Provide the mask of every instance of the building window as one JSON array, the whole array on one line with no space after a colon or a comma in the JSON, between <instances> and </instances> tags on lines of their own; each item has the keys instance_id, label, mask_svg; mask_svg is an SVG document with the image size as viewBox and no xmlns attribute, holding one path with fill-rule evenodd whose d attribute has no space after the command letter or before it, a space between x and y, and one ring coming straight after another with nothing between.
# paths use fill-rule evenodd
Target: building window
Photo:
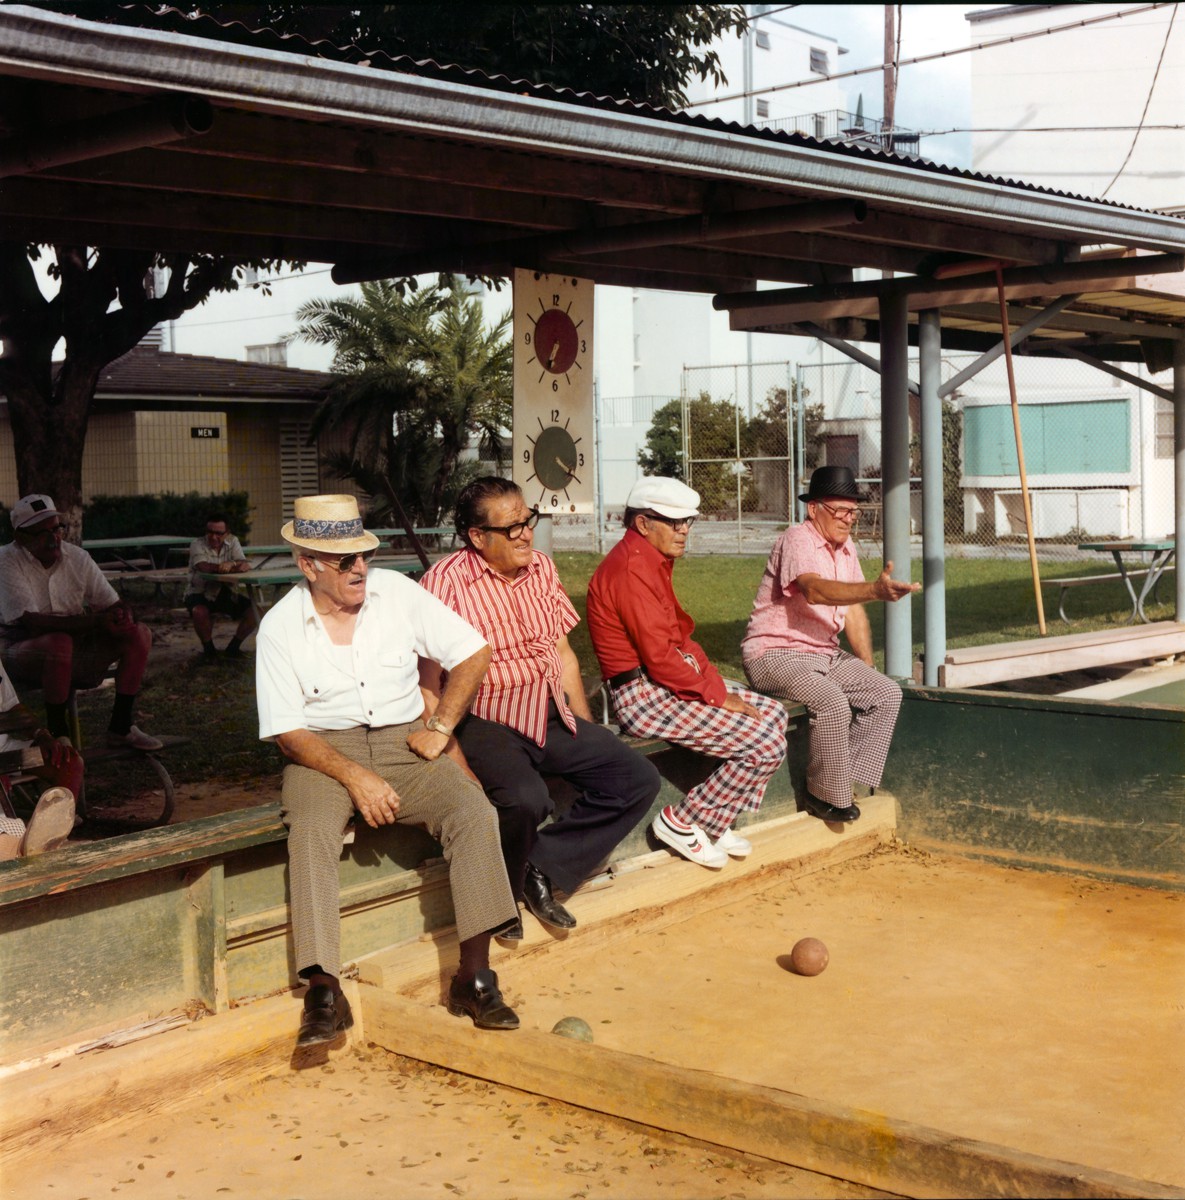
<instances>
[{"instance_id":1,"label":"building window","mask_svg":"<svg viewBox=\"0 0 1185 1200\"><path fill-rule=\"evenodd\" d=\"M757 30L755 37L756 46L760 49L767 50L771 49L771 43L769 33L764 30Z\"/></svg>"},{"instance_id":2,"label":"building window","mask_svg":"<svg viewBox=\"0 0 1185 1200\"><path fill-rule=\"evenodd\" d=\"M1159 459L1172 459L1174 455L1174 414L1172 404L1163 398L1156 397L1157 409L1155 416L1155 457Z\"/></svg>"},{"instance_id":3,"label":"building window","mask_svg":"<svg viewBox=\"0 0 1185 1200\"><path fill-rule=\"evenodd\" d=\"M270 344L250 345L246 347L247 362L252 363L287 366L287 347L285 343L268 343Z\"/></svg>"},{"instance_id":4,"label":"building window","mask_svg":"<svg viewBox=\"0 0 1185 1200\"><path fill-rule=\"evenodd\" d=\"M756 116L759 118L769 118L769 100L759 99L756 102Z\"/></svg>"},{"instance_id":5,"label":"building window","mask_svg":"<svg viewBox=\"0 0 1185 1200\"><path fill-rule=\"evenodd\" d=\"M314 495L321 491L319 476L317 444L309 444L310 422L295 420L281 420L279 424L281 473L281 494L283 514L286 520L292 516L295 499L301 496Z\"/></svg>"},{"instance_id":6,"label":"building window","mask_svg":"<svg viewBox=\"0 0 1185 1200\"><path fill-rule=\"evenodd\" d=\"M828 52L822 49L810 48L810 72L825 76L830 75L829 66L829 59Z\"/></svg>"}]
</instances>

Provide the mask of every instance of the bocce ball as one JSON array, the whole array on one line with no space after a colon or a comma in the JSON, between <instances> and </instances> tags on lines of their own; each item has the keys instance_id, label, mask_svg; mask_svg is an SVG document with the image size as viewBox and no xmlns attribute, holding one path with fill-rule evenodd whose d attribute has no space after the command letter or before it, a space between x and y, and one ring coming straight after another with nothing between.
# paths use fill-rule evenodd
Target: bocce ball
<instances>
[{"instance_id":1,"label":"bocce ball","mask_svg":"<svg viewBox=\"0 0 1185 1200\"><path fill-rule=\"evenodd\" d=\"M818 939L811 937L801 938L793 947L790 956L791 969L796 973L805 976L814 976L819 974L827 967L829 960L829 953L825 944Z\"/></svg>"},{"instance_id":2,"label":"bocce ball","mask_svg":"<svg viewBox=\"0 0 1185 1200\"><path fill-rule=\"evenodd\" d=\"M552 1032L557 1035L579 1041L591 1043L593 1039L592 1031L587 1022L580 1018L571 1016L560 1019L554 1026Z\"/></svg>"}]
</instances>

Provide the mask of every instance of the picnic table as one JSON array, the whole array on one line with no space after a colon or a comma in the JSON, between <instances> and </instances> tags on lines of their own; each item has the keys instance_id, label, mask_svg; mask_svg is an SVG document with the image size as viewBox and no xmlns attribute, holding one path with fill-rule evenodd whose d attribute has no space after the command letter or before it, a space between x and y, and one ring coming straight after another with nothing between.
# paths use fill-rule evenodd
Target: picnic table
<instances>
[{"instance_id":1,"label":"picnic table","mask_svg":"<svg viewBox=\"0 0 1185 1200\"><path fill-rule=\"evenodd\" d=\"M258 622L270 606L271 602L265 594L264 589L270 587L274 593L281 587L298 582L305 577L294 563L283 565L253 567L246 572L230 573L198 572L199 577L214 583L234 588L241 588L246 591ZM408 574L417 574L423 572L423 565L418 559L377 557L370 561L370 569L386 569ZM292 547L284 546L283 551L290 554ZM262 553L270 548L258 547L257 551Z\"/></svg>"},{"instance_id":2,"label":"picnic table","mask_svg":"<svg viewBox=\"0 0 1185 1200\"><path fill-rule=\"evenodd\" d=\"M1172 562L1175 552L1175 539L1171 538L1155 539L1094 541L1078 543L1078 549L1111 554L1117 567L1118 577L1122 579L1132 602L1132 614L1125 623L1130 624L1138 619L1146 623L1150 620L1144 610L1144 603L1149 594L1153 593L1162 575ZM1148 555L1147 565L1134 570L1124 561L1124 555ZM1133 578L1143 577L1143 583L1138 595L1133 585Z\"/></svg>"},{"instance_id":3,"label":"picnic table","mask_svg":"<svg viewBox=\"0 0 1185 1200\"><path fill-rule=\"evenodd\" d=\"M158 570L166 567L169 554L175 549L187 549L194 538L169 535L141 535L129 537L90 539L83 539L82 547L93 555L97 551L108 551L127 570ZM138 556L131 553L136 550L147 552Z\"/></svg>"}]
</instances>

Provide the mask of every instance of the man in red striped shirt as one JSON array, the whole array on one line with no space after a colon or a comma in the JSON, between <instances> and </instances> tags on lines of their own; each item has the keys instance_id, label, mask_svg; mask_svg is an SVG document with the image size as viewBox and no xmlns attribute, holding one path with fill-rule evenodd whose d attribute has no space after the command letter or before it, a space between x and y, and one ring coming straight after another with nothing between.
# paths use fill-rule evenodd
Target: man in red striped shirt
<instances>
[{"instance_id":1,"label":"man in red striped shirt","mask_svg":"<svg viewBox=\"0 0 1185 1200\"><path fill-rule=\"evenodd\" d=\"M552 889L571 894L645 816L660 787L660 777L650 761L625 745L610 729L593 723L576 657L566 636L580 619L560 584L553 561L532 547L538 511L527 507L519 487L510 481L490 476L473 481L460 493L456 508L456 527L465 547L438 562L425 575L421 584L483 634L492 649L491 664L467 715L457 726L449 752L471 770L498 811L502 846L512 890L542 923L561 930L575 927L576 919L555 897ZM558 775L576 788L578 795L568 810L540 828L555 806L542 775ZM420 681L430 694L439 692L439 668L424 662Z\"/></svg>"}]
</instances>

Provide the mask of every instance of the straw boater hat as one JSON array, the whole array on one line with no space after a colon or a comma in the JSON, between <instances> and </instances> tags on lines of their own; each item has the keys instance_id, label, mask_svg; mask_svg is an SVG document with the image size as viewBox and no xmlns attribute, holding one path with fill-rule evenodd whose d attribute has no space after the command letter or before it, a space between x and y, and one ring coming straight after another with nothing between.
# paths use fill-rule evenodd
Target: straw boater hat
<instances>
[{"instance_id":1,"label":"straw boater hat","mask_svg":"<svg viewBox=\"0 0 1185 1200\"><path fill-rule=\"evenodd\" d=\"M294 519L283 526L280 536L288 543L299 548L327 553L341 554L366 551L378 547L379 537L364 529L356 497L348 494L299 497L294 503Z\"/></svg>"}]
</instances>

